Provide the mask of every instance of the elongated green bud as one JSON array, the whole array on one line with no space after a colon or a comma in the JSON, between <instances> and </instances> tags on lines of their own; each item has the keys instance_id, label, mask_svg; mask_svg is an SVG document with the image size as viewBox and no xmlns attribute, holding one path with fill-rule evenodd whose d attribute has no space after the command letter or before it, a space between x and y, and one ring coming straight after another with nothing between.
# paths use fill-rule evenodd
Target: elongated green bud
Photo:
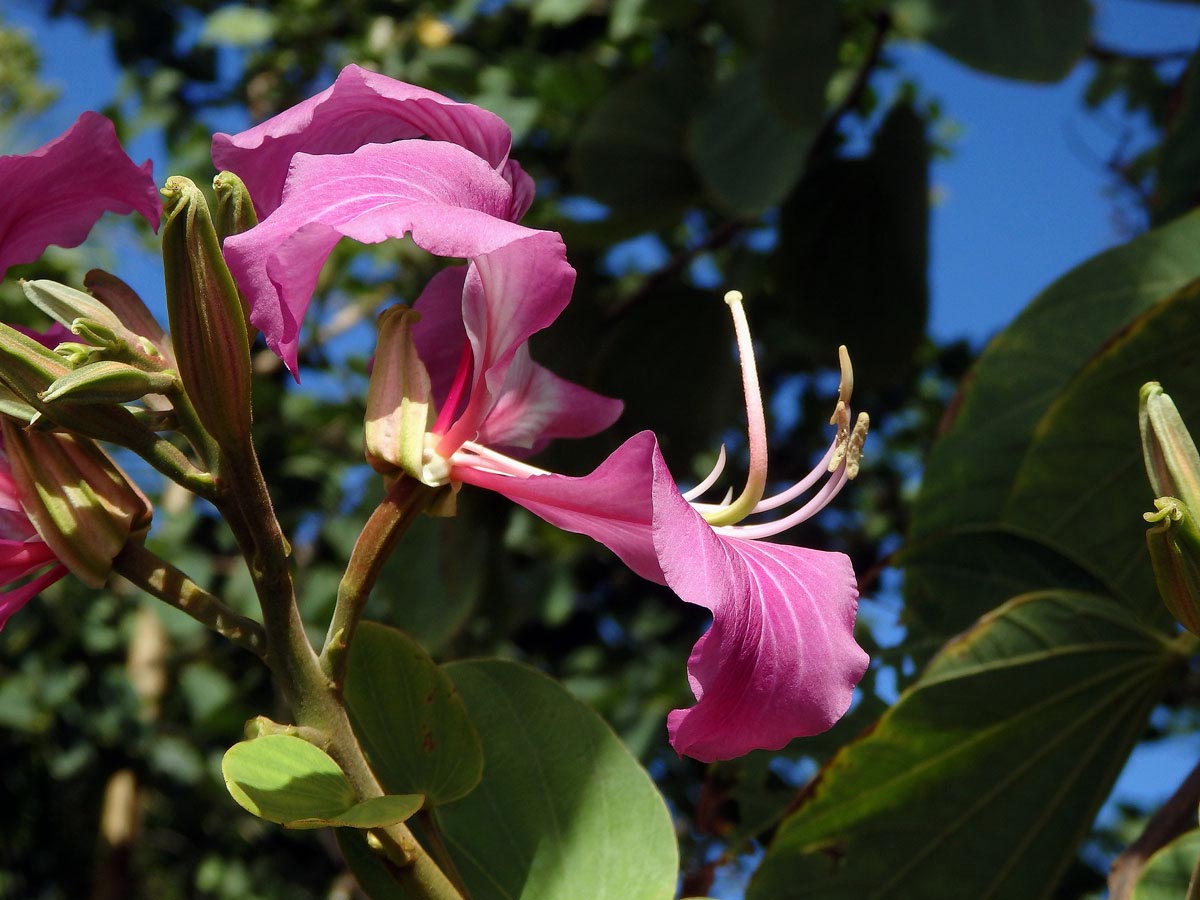
<instances>
[{"instance_id":1,"label":"elongated green bud","mask_svg":"<svg viewBox=\"0 0 1200 900\"><path fill-rule=\"evenodd\" d=\"M163 190L165 211L162 238L167 304L173 345L185 391L193 403L199 421L224 451L242 454L248 451L250 440L250 358L242 306L235 285L222 256L208 207L199 189L187 178L172 176Z\"/></svg>"},{"instance_id":2,"label":"elongated green bud","mask_svg":"<svg viewBox=\"0 0 1200 900\"><path fill-rule=\"evenodd\" d=\"M232 172L224 171L215 176L213 186L217 201L215 225L219 240L223 243L227 237L247 231L258 224L258 218L250 195L243 181ZM248 302L238 292L241 301L248 342L252 345L257 333L250 320L251 311Z\"/></svg>"},{"instance_id":3,"label":"elongated green bud","mask_svg":"<svg viewBox=\"0 0 1200 900\"><path fill-rule=\"evenodd\" d=\"M63 564L86 584L97 589L103 586L112 567L112 562L129 540L142 538L148 530L153 512L148 500L105 453L92 441L66 434L30 431L8 417L0 417L5 450L24 510L41 537Z\"/></svg>"},{"instance_id":4,"label":"elongated green bud","mask_svg":"<svg viewBox=\"0 0 1200 900\"><path fill-rule=\"evenodd\" d=\"M385 310L379 318L379 335L374 364L368 388L365 427L366 458L374 469L384 474L394 474L399 470L422 480L425 440L435 420L429 375L416 350L410 329L420 318L420 314L405 306L399 305Z\"/></svg>"},{"instance_id":5,"label":"elongated green bud","mask_svg":"<svg viewBox=\"0 0 1200 900\"><path fill-rule=\"evenodd\" d=\"M1200 509L1200 455L1174 403L1157 382L1144 384L1140 392L1139 421L1146 469L1154 494L1155 511L1144 515L1145 520L1156 525L1147 532L1147 543L1159 592L1169 611L1189 631L1200 636L1200 530L1192 512Z\"/></svg>"},{"instance_id":6,"label":"elongated green bud","mask_svg":"<svg viewBox=\"0 0 1200 900\"><path fill-rule=\"evenodd\" d=\"M148 394L164 394L172 392L178 385L178 376L172 372L148 372L133 366L114 361L101 361L82 366L55 380L41 396L43 403L50 404L66 398L76 402L89 403L124 403L138 400Z\"/></svg>"}]
</instances>

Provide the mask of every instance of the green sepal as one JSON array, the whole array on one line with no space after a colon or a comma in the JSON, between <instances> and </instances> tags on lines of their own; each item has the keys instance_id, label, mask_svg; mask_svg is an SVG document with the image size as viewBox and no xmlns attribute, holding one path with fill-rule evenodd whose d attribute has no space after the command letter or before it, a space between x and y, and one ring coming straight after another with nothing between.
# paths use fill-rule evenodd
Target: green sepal
<instances>
[{"instance_id":1,"label":"green sepal","mask_svg":"<svg viewBox=\"0 0 1200 900\"><path fill-rule=\"evenodd\" d=\"M172 341L181 379L201 424L224 450L247 454L251 436L250 392L251 376L249 351L243 310L234 281L224 261L206 201L194 183L180 176L171 176L163 189L165 218L161 229L167 304Z\"/></svg>"},{"instance_id":2,"label":"green sepal","mask_svg":"<svg viewBox=\"0 0 1200 900\"><path fill-rule=\"evenodd\" d=\"M25 429L9 417L0 417L4 448L23 509L41 537L63 564L87 585L96 589L105 585L113 560L130 539L141 539L149 528L153 509L148 500L99 446L87 439L66 434Z\"/></svg>"},{"instance_id":3,"label":"green sepal","mask_svg":"<svg viewBox=\"0 0 1200 900\"><path fill-rule=\"evenodd\" d=\"M432 483L425 472L424 449L426 435L433 426L435 413L429 375L414 345L411 329L420 319L420 314L403 304L386 309L379 317L377 349L368 389L365 428L366 459L374 469L384 474L394 474L401 471L427 484Z\"/></svg>"},{"instance_id":4,"label":"green sepal","mask_svg":"<svg viewBox=\"0 0 1200 900\"><path fill-rule=\"evenodd\" d=\"M1192 633L1200 636L1200 533L1194 518L1184 503L1172 496L1155 499L1156 512L1143 514L1146 520L1157 525L1146 533L1147 544L1158 589L1164 603L1176 620Z\"/></svg>"},{"instance_id":5,"label":"green sepal","mask_svg":"<svg viewBox=\"0 0 1200 900\"><path fill-rule=\"evenodd\" d=\"M227 788L236 802L253 815L295 829L335 826L366 829L390 826L408 819L423 805L422 795L388 795L358 801L348 779L337 763L322 750L300 737L288 734L269 734L236 744L227 751L222 761L222 772Z\"/></svg>"},{"instance_id":6,"label":"green sepal","mask_svg":"<svg viewBox=\"0 0 1200 900\"><path fill-rule=\"evenodd\" d=\"M99 361L82 366L55 380L42 395L41 400L48 405L68 397L72 401L91 404L102 403L106 404L132 402L148 394L168 394L178 387L178 376L173 372L149 372L121 362L111 361Z\"/></svg>"}]
</instances>

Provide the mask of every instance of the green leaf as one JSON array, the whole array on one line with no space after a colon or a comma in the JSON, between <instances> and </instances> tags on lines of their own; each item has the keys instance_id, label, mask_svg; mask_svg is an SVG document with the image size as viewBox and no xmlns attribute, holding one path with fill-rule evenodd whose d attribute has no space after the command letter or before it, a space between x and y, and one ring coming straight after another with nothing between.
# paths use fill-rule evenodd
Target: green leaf
<instances>
[{"instance_id":1,"label":"green leaf","mask_svg":"<svg viewBox=\"0 0 1200 900\"><path fill-rule=\"evenodd\" d=\"M397 794L424 794L430 806L452 801L469 793L480 780L484 764L479 737L451 680L413 639L398 630L366 621L359 626L351 646L344 697L355 730L373 768L387 792Z\"/></svg>"},{"instance_id":2,"label":"green leaf","mask_svg":"<svg viewBox=\"0 0 1200 900\"><path fill-rule=\"evenodd\" d=\"M700 187L686 156L686 128L693 112L704 98L707 67L695 58L680 55L670 59L662 68L644 71L610 90L584 123L572 149L571 165L580 190L619 212L656 222L673 223L682 210L695 202Z\"/></svg>"},{"instance_id":3,"label":"green leaf","mask_svg":"<svg viewBox=\"0 0 1200 900\"><path fill-rule=\"evenodd\" d=\"M1061 591L1017 596L940 652L923 675L864 737L844 748L823 770L797 810L781 827L747 893L747 900L921 898L925 900L1036 900L1050 896L1144 726L1160 692L1186 657L1167 637L1143 626L1115 601L1101 596Z\"/></svg>"},{"instance_id":4,"label":"green leaf","mask_svg":"<svg viewBox=\"0 0 1200 900\"><path fill-rule=\"evenodd\" d=\"M1104 582L1057 552L1028 537L998 526L970 526L950 530L907 544L896 560L905 570L905 617L916 620L936 637L927 648L908 647L922 660L948 637L963 631L981 616L1012 597L1037 590L1056 588L1106 593Z\"/></svg>"},{"instance_id":5,"label":"green leaf","mask_svg":"<svg viewBox=\"0 0 1200 900\"><path fill-rule=\"evenodd\" d=\"M807 152L819 126L819 121L797 124L784 118L769 101L766 75L761 61L746 66L719 84L710 100L697 114L688 131L687 142L689 153L702 182L716 204L733 215L754 216L777 204L791 192L804 170Z\"/></svg>"},{"instance_id":6,"label":"green leaf","mask_svg":"<svg viewBox=\"0 0 1200 900\"><path fill-rule=\"evenodd\" d=\"M333 826L368 828L386 826L405 820L420 808L423 799L419 796L387 796L356 802L354 791L337 763L321 750L301 738L289 735L270 735L237 743L227 751L222 761L222 773L229 792L242 807L256 816L294 828Z\"/></svg>"},{"instance_id":7,"label":"green leaf","mask_svg":"<svg viewBox=\"0 0 1200 900\"><path fill-rule=\"evenodd\" d=\"M924 536L941 528L998 521L1038 421L1071 379L1114 335L1162 298L1200 276L1200 215L1190 215L1085 262L1050 286L986 349L966 381L955 418L934 447L926 464L922 489L914 509L912 537Z\"/></svg>"},{"instance_id":8,"label":"green leaf","mask_svg":"<svg viewBox=\"0 0 1200 900\"><path fill-rule=\"evenodd\" d=\"M1169 119L1158 155L1158 168L1152 209L1154 224L1167 221L1195 207L1200 199L1200 76L1200 53L1192 56L1184 76L1177 109Z\"/></svg>"},{"instance_id":9,"label":"green leaf","mask_svg":"<svg viewBox=\"0 0 1200 900\"><path fill-rule=\"evenodd\" d=\"M772 256L777 293L769 307L770 355L782 363L796 365L829 364L831 349L847 343L855 364L856 381L862 385L892 384L912 362L914 351L924 338L928 306L929 156L924 120L907 103L894 106L876 135L872 152L862 159L841 159L816 167L802 181L781 209L779 250Z\"/></svg>"},{"instance_id":10,"label":"green leaf","mask_svg":"<svg viewBox=\"0 0 1200 900\"><path fill-rule=\"evenodd\" d=\"M1149 562L1142 513L1150 509L1154 494L1146 474L1137 422L1139 389L1145 381L1160 380L1177 401L1184 420L1200 423L1200 367L1195 365L1194 341L1200 330L1200 282L1183 289L1141 316L1102 350L1076 376L1041 418L1014 480L1002 517L1005 523L1048 544L1098 574L1130 600L1131 607L1148 617L1165 615Z\"/></svg>"},{"instance_id":11,"label":"green leaf","mask_svg":"<svg viewBox=\"0 0 1200 900\"><path fill-rule=\"evenodd\" d=\"M766 95L776 112L792 124L816 133L825 117L827 85L837 66L839 43L839 21L837 5L833 0L774 0L770 4L767 27L761 49Z\"/></svg>"},{"instance_id":12,"label":"green leaf","mask_svg":"<svg viewBox=\"0 0 1200 900\"><path fill-rule=\"evenodd\" d=\"M585 14L593 4L593 0L533 0L530 17L533 23L539 25L567 25Z\"/></svg>"},{"instance_id":13,"label":"green leaf","mask_svg":"<svg viewBox=\"0 0 1200 900\"><path fill-rule=\"evenodd\" d=\"M1010 78L1044 82L1057 81L1064 77L1084 53L1090 33L1090 4L1085 0L1055 0L1051 2L1031 0L897 0L892 5L893 20L901 33L927 41L965 64L979 70Z\"/></svg>"},{"instance_id":14,"label":"green leaf","mask_svg":"<svg viewBox=\"0 0 1200 900\"><path fill-rule=\"evenodd\" d=\"M1200 830L1192 830L1180 836L1154 853L1149 859L1133 891L1132 900L1180 900L1186 896L1190 881L1200 855Z\"/></svg>"},{"instance_id":15,"label":"green leaf","mask_svg":"<svg viewBox=\"0 0 1200 900\"><path fill-rule=\"evenodd\" d=\"M437 808L434 815L470 892L476 897L529 900L562 900L575 897L591 900L669 900L674 896L678 862L674 831L668 811L652 782L603 720L550 679L528 667L497 659L450 663L445 667L461 692L483 741L486 764L482 783L462 801Z\"/></svg>"}]
</instances>

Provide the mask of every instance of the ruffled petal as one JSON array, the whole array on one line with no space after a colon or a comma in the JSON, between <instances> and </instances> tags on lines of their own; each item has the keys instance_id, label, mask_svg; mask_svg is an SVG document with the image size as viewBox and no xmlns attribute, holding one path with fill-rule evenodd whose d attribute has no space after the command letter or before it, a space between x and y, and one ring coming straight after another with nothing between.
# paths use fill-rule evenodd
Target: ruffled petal
<instances>
[{"instance_id":1,"label":"ruffled petal","mask_svg":"<svg viewBox=\"0 0 1200 900\"><path fill-rule=\"evenodd\" d=\"M453 144L422 141L403 141L384 145L372 144L348 155L322 156L295 155L283 204L256 227L224 241L225 256L240 288L252 306L251 318L270 346L296 374L299 329L321 269L336 242L345 236L367 244L411 234L415 243L438 256L475 258L529 236L546 234L511 223L504 218L513 198L509 184L482 159Z\"/></svg>"},{"instance_id":2,"label":"ruffled petal","mask_svg":"<svg viewBox=\"0 0 1200 900\"><path fill-rule=\"evenodd\" d=\"M652 455L658 451L654 434L646 430L630 438L588 476L572 477L553 474L518 477L490 472L483 461L476 465L455 464L451 478L500 493L552 524L565 530L590 536L606 546L637 574L661 584L666 582L654 551L652 536Z\"/></svg>"},{"instance_id":3,"label":"ruffled petal","mask_svg":"<svg viewBox=\"0 0 1200 900\"><path fill-rule=\"evenodd\" d=\"M38 577L23 585L8 591L0 592L0 630L4 627L10 617L43 590L62 578L68 573L66 568L61 565L56 565Z\"/></svg>"},{"instance_id":4,"label":"ruffled petal","mask_svg":"<svg viewBox=\"0 0 1200 900\"><path fill-rule=\"evenodd\" d=\"M84 112L66 132L29 154L0 157L0 182L5 185L4 203L0 205L0 279L10 266L35 261L50 244L71 248L83 242L99 217L107 210L121 214L139 212L157 230L162 208L149 159L139 167L128 157L118 140L112 122L98 113Z\"/></svg>"},{"instance_id":5,"label":"ruffled petal","mask_svg":"<svg viewBox=\"0 0 1200 900\"><path fill-rule=\"evenodd\" d=\"M513 357L496 402L480 426L476 442L515 455L538 452L555 438L580 438L596 434L613 424L623 411L623 402L599 394L561 378L531 360L527 346L522 344Z\"/></svg>"},{"instance_id":6,"label":"ruffled petal","mask_svg":"<svg viewBox=\"0 0 1200 900\"><path fill-rule=\"evenodd\" d=\"M737 757L756 749L778 750L794 738L824 732L848 710L854 687L867 669L868 657L853 638L858 592L850 560L844 554L719 536L681 496L660 455L656 454L654 485L654 545L668 585L683 599L711 610L714 623L695 645L687 663L696 705L669 713L667 728L676 752L707 762Z\"/></svg>"},{"instance_id":7,"label":"ruffled petal","mask_svg":"<svg viewBox=\"0 0 1200 900\"><path fill-rule=\"evenodd\" d=\"M484 109L350 65L343 69L331 87L252 128L235 135L220 133L213 136L212 155L216 167L234 172L246 183L260 216L265 217L279 207L290 162L296 153L320 155L349 153L365 145L424 137L459 145L500 171L516 189L524 173L508 164L512 132L501 118ZM525 211L518 203L511 203L504 213L515 218ZM511 195L524 201L528 182Z\"/></svg>"}]
</instances>

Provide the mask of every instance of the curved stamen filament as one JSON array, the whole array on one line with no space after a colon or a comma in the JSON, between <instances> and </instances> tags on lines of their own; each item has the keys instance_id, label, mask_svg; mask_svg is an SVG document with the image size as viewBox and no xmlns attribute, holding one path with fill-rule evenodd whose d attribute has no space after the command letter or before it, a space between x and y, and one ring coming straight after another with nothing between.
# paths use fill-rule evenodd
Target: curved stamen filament
<instances>
[{"instance_id":1,"label":"curved stamen filament","mask_svg":"<svg viewBox=\"0 0 1200 900\"><path fill-rule=\"evenodd\" d=\"M727 458L725 444L720 445L718 457L713 469L703 480L694 487L682 494L683 498L689 502L703 495L717 480L724 470Z\"/></svg>"},{"instance_id":2,"label":"curved stamen filament","mask_svg":"<svg viewBox=\"0 0 1200 900\"><path fill-rule=\"evenodd\" d=\"M843 466L808 503L784 518L772 522L746 526L735 525L731 526L714 527L714 532L743 539L758 539L772 536L787 530L817 514L837 495L848 480L848 472Z\"/></svg>"},{"instance_id":3,"label":"curved stamen filament","mask_svg":"<svg viewBox=\"0 0 1200 900\"><path fill-rule=\"evenodd\" d=\"M475 468L484 468L474 463L475 459L483 459L489 464L486 468L494 473L522 478L552 474L548 471L519 461L472 441L465 441L451 458L451 463L473 464Z\"/></svg>"},{"instance_id":4,"label":"curved stamen filament","mask_svg":"<svg viewBox=\"0 0 1200 900\"><path fill-rule=\"evenodd\" d=\"M776 508L794 499L813 487L821 478L828 474L828 467L838 446L839 438L836 436L822 459L808 475L794 485L779 493L763 500L756 505L752 512L757 513L768 511Z\"/></svg>"},{"instance_id":5,"label":"curved stamen filament","mask_svg":"<svg viewBox=\"0 0 1200 900\"><path fill-rule=\"evenodd\" d=\"M762 499L766 484L767 462L767 439L765 418L752 341L740 291L729 291L724 298L733 318L742 372L747 414L749 454L749 470L745 487L736 500L714 512L701 512L705 519L713 526L732 525L751 513L758 502Z\"/></svg>"}]
</instances>

